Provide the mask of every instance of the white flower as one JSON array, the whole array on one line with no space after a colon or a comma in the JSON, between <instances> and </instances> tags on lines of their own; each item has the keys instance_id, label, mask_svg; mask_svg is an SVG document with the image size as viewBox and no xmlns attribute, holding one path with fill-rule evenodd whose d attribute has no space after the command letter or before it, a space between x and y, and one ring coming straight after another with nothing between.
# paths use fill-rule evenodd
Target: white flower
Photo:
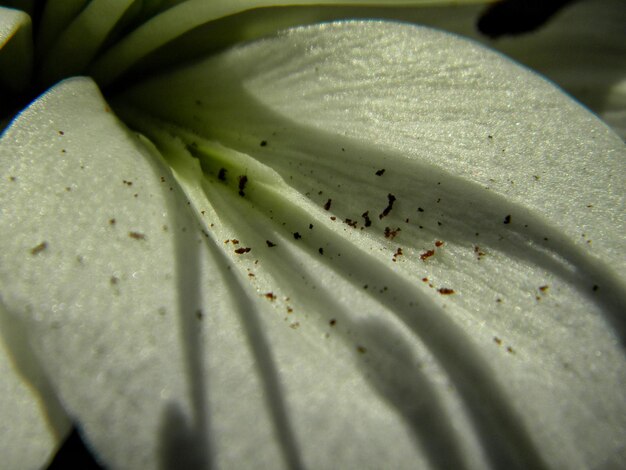
<instances>
[{"instance_id":1,"label":"white flower","mask_svg":"<svg viewBox=\"0 0 626 470\"><path fill-rule=\"evenodd\" d=\"M408 24L374 21L332 22L294 28L218 52L209 40L255 38L283 26L352 14L313 7L259 10L219 19L268 2L186 1L152 16L161 2L49 2L38 34L36 79L50 85L71 74L92 74L59 82L19 114L0 139L1 197L0 315L2 339L0 405L3 465L13 468L43 467L74 423L100 461L111 468L516 468L615 468L624 459L626 365L624 359L625 254L624 227L624 143L609 127L547 81L501 56L460 37ZM11 10L0 9L1 62L19 64L3 73L7 86L19 88L28 72L28 18ZM146 72L190 50L203 53L195 62L157 74Z\"/></svg>"}]
</instances>

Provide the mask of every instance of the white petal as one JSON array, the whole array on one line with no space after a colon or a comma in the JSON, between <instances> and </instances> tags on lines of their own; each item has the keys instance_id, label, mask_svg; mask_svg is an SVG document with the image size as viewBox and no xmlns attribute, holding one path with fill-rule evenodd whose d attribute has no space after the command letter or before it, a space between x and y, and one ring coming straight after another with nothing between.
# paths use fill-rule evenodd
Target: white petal
<instances>
[{"instance_id":1,"label":"white petal","mask_svg":"<svg viewBox=\"0 0 626 470\"><path fill-rule=\"evenodd\" d=\"M23 90L29 82L32 70L32 55L31 20L27 14L17 10L6 8L0 6L0 87L8 87L13 93Z\"/></svg>"},{"instance_id":2,"label":"white petal","mask_svg":"<svg viewBox=\"0 0 626 470\"><path fill-rule=\"evenodd\" d=\"M202 389L204 378L194 355L201 346L193 325L197 320L195 313L202 306L196 298L200 278L196 276L203 248L194 225L170 179L169 172L145 146L116 120L91 80L77 78L61 84L24 111L2 138L0 149L3 179L0 188L2 201L12 201L2 212L2 244L1 281L3 302L10 313L26 322L29 338L63 403L108 464L117 468L159 468L157 463L168 456L169 447L201 426L202 418L194 418L203 402L194 401L194 393Z\"/></svg>"},{"instance_id":3,"label":"white petal","mask_svg":"<svg viewBox=\"0 0 626 470\"><path fill-rule=\"evenodd\" d=\"M481 466L481 448L495 466L502 460L532 467L538 460L557 467L587 468L619 455L626 426L621 410L626 404L620 387L626 376L623 353L624 261L624 143L610 129L547 82L499 56L454 37L419 28L391 24L355 23L297 29L277 38L242 47L143 85L123 98L143 111L128 111L129 120L149 135L177 167L189 154L201 160L207 177L201 192L183 169L179 176L197 207L210 203L233 234L255 248L277 238L280 249L246 266L261 291L272 290L299 307L298 334L307 339L297 353L321 340L331 318L346 326L332 346L318 346L320 353L367 343L369 357L359 366L381 398L397 408L386 419L402 416L408 429L423 438L424 424L408 416L424 383L434 386L428 402L440 401L433 414L450 429L426 440L421 459L435 458L442 447L456 448L449 457ZM320 448L329 443L307 425L306 411L297 405L299 372L292 370L283 376L294 411L294 427L302 442ZM360 456L333 455L350 461L391 445L400 465L414 458L402 434L387 439L368 427L370 448L361 447L353 435ZM340 429L340 416L319 416L322 429ZM237 195L238 178L248 175L244 199ZM352 394L353 403L366 403L364 390ZM414 369L412 360L426 365L425 379ZM381 219L391 195L396 197L391 213ZM280 356L281 340L273 337L272 346ZM220 183L220 169L227 169L227 184ZM358 415L363 421L373 416L362 411ZM381 427L398 433L397 424ZM310 448L302 445L306 463ZM371 226L362 215L368 209Z\"/></svg>"},{"instance_id":4,"label":"white petal","mask_svg":"<svg viewBox=\"0 0 626 470\"><path fill-rule=\"evenodd\" d=\"M369 7L381 6L388 7L420 7L437 5L485 3L489 0L459 0L452 2L448 0L346 0L339 2L335 0L213 0L209 3L202 0L187 0L168 9L147 21L114 46L93 64L89 72L101 85L107 85L134 66L141 62L146 56L191 30L229 16L255 9L260 9L252 27L256 32L257 38L260 31L266 34L277 30L275 26L282 27L336 18L342 18L363 12ZM239 36L235 41L249 39L249 28L241 27L235 20L234 28ZM311 8L278 8L267 16L261 9L275 7L307 7ZM217 46L222 47L227 42L216 33ZM396 8L395 17L403 17L406 11L401 8ZM206 45L197 42L191 49L205 49ZM332 7L337 13L325 13L324 6ZM233 32L225 31L225 35L230 38ZM337 4L352 8L336 8ZM184 55L189 51L180 50Z\"/></svg>"},{"instance_id":5,"label":"white petal","mask_svg":"<svg viewBox=\"0 0 626 470\"><path fill-rule=\"evenodd\" d=\"M316 462L319 438L342 449L353 425L349 419L367 409L366 429L400 420L389 415L351 361L352 349L335 354L320 354L318 342L308 346L276 313L264 294L250 288L232 266L234 258L251 257L234 253L237 247L222 243L223 223L206 207L205 214L220 231L218 245L226 247L227 257L203 238L160 157L117 122L91 81L76 79L62 83L27 109L4 135L0 149L3 179L0 198L11 203L3 208L0 277L3 301L9 313L24 320L32 345L72 419L78 423L101 459L113 468L157 468L176 464L198 468L210 461L224 467L259 465L266 468L281 468L287 461L291 467L302 459L291 430L292 413L298 417L299 435L311 426L315 431L306 459ZM366 452L356 457L346 452L340 458L365 461L377 457L380 447L369 448L370 431L361 433L358 440ZM401 427L402 450L394 460L415 452ZM284 398L283 377L293 373L289 400ZM332 416L332 430L316 427ZM352 387L363 389L358 401L352 397ZM349 358L330 365L327 359ZM392 456L399 447L384 451Z\"/></svg>"},{"instance_id":6,"label":"white petal","mask_svg":"<svg viewBox=\"0 0 626 470\"><path fill-rule=\"evenodd\" d=\"M184 59L197 58L202 53L209 53L237 42L251 40L272 34L282 28L337 19L364 18L391 18L434 27L472 38L500 51L551 79L599 115L624 137L626 133L626 95L624 82L626 30L623 26L626 19L622 0L595 0L574 2L556 15L543 27L529 34L492 40L478 32L475 25L487 2L462 2L451 5L447 2L415 2L415 8L358 7L353 6L333 7L316 6L305 8L301 6L247 10L237 3L227 2L229 18L215 22L215 12L219 10L219 2L204 6L212 11L203 15L189 5L168 12L136 32L126 41L113 48L92 70L95 76L108 81L131 65L138 65L136 72L163 68L163 64L180 64ZM151 52L137 64L137 59ZM206 22L204 26L190 29Z\"/></svg>"}]
</instances>

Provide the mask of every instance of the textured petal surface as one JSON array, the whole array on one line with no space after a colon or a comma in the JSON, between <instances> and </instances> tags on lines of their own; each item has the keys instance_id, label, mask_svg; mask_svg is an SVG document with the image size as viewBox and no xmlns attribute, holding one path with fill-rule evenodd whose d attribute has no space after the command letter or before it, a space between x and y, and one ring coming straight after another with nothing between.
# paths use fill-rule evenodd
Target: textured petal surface
<instances>
[{"instance_id":1,"label":"textured petal surface","mask_svg":"<svg viewBox=\"0 0 626 470\"><path fill-rule=\"evenodd\" d=\"M389 8L370 6L332 6L261 8L244 11L190 30L135 64L137 72L161 69L167 64L180 64L182 59L200 57L199 53L209 53L239 41L253 40L290 26L342 19L359 18L384 18L401 20L433 27L471 38L497 50L543 74L598 114L624 138L626 134L626 89L624 82L626 75L626 30L623 26L626 13L622 0L587 0L574 2L550 20L547 25L529 34L492 40L478 32L475 24L489 2L467 2L451 5L446 2L425 3L413 8ZM113 52L102 63L103 74L115 69L110 61L118 52ZM145 45L149 43L150 26L143 31ZM121 48L128 47L130 51L137 53L142 49L121 44ZM163 32L160 25L156 31ZM97 75L102 73L94 68ZM195 20L200 23L198 15Z\"/></svg>"},{"instance_id":2,"label":"textured petal surface","mask_svg":"<svg viewBox=\"0 0 626 470\"><path fill-rule=\"evenodd\" d=\"M623 354L624 262L624 146L619 137L596 118L540 78L497 55L447 35L407 26L361 23L300 29L275 39L249 45L139 87L123 99L162 121L128 113L127 118L151 137L175 163L186 153L200 160L207 177L205 200L216 206L220 190L232 195L217 211L233 228L252 247L280 234L282 249L254 271L254 280L267 286L302 284L302 294L283 293L294 302L300 298L308 321L299 320L301 334L338 318L360 342L401 343L402 334L394 330L371 339L365 325L402 325L410 346L427 348L440 368L434 377L447 376L456 387L433 394L466 407L492 463L520 459L510 447L523 448L533 465L533 450L553 466L594 466L619 453L625 426L620 410L625 405L621 387L626 373ZM383 352L373 352L367 358L388 398L402 409L407 385L381 365ZM244 174L245 192L256 212L233 211ZM166 136L174 134L181 140L177 147ZM289 266L298 266L285 278Z\"/></svg>"},{"instance_id":3,"label":"textured petal surface","mask_svg":"<svg viewBox=\"0 0 626 470\"><path fill-rule=\"evenodd\" d=\"M548 77L599 115L626 139L626 27L626 8L621 0L590 0L574 2L561 12L542 29L527 35L489 41L472 31L462 31L462 34L473 37L482 41Z\"/></svg>"},{"instance_id":4,"label":"textured petal surface","mask_svg":"<svg viewBox=\"0 0 626 470\"><path fill-rule=\"evenodd\" d=\"M113 47L91 67L90 74L97 78L97 82L106 86L150 54L184 34L203 25L209 25L219 19L247 11L255 10L254 15L258 13L264 18L253 26L253 30L260 26L260 32L266 33L305 22L312 22L358 15L369 7L384 6L393 11L395 6L395 16L402 18L406 11L403 7L420 7L438 5L485 3L489 0L458 0L454 2L447 0L390 0L382 2L378 0L283 0L215 0L208 2L201 0L189 0L178 3L147 21ZM242 33L234 42L248 38L249 29L235 24L235 34ZM350 14L344 9L335 14L324 11L327 9L336 10L336 6L351 7ZM226 45L232 42L232 32L226 30ZM284 14L280 10L284 7L305 7L303 8L291 8ZM272 13L265 15L261 9L273 9ZM223 47L224 39L220 37L216 44Z\"/></svg>"}]
</instances>

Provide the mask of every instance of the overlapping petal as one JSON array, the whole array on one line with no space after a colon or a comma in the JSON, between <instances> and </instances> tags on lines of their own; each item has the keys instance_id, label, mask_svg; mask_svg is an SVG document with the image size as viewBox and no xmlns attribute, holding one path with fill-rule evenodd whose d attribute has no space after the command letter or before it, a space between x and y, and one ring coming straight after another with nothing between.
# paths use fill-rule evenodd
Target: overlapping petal
<instances>
[{"instance_id":1,"label":"overlapping petal","mask_svg":"<svg viewBox=\"0 0 626 470\"><path fill-rule=\"evenodd\" d=\"M50 85L65 77L82 73L95 57L111 33L125 13L135 3L135 0L93 0L84 7L60 33L54 44L42 58L42 72L39 78L45 85Z\"/></svg>"},{"instance_id":2,"label":"overlapping petal","mask_svg":"<svg viewBox=\"0 0 626 470\"><path fill-rule=\"evenodd\" d=\"M348 23L297 29L272 39L245 46L144 84L115 101L116 110L153 142L132 133L115 118L91 81L79 78L61 84L24 112L3 138L1 200L12 201L2 213L1 299L10 313L26 326L30 342L59 397L104 462L119 468L157 467L187 459L187 465L338 468L486 467L596 466L617 461L626 426L621 415L625 402L619 388L626 374L623 355L624 219L623 143L605 125L542 80L500 57L453 37L418 28L380 23Z\"/></svg>"}]
</instances>

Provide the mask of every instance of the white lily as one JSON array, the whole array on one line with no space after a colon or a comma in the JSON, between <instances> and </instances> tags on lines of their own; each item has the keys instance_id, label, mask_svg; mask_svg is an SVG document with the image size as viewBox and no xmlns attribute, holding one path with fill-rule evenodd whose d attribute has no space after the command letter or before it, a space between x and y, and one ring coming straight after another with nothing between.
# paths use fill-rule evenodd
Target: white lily
<instances>
[{"instance_id":1,"label":"white lily","mask_svg":"<svg viewBox=\"0 0 626 470\"><path fill-rule=\"evenodd\" d=\"M29 17L14 10L0 9L0 74L6 87L17 89L29 78L28 54L40 58L34 75L46 85L80 72L94 76L62 80L20 113L0 139L1 183L0 342L0 456L9 468L44 467L74 422L100 462L112 468L517 468L615 468L625 459L626 410L623 312L625 307L624 142L606 124L536 74L477 44L446 33L403 23L352 21L297 27L215 53L215 48L240 39L255 39L284 26L381 12L353 7L340 10L305 5L338 1L48 1L32 55ZM146 72L171 61L182 50L205 56L190 65L146 78ZM389 14L404 19L410 10L395 10ZM105 101L96 83L112 90ZM256 10L282 4L303 6Z\"/></svg>"}]
</instances>

